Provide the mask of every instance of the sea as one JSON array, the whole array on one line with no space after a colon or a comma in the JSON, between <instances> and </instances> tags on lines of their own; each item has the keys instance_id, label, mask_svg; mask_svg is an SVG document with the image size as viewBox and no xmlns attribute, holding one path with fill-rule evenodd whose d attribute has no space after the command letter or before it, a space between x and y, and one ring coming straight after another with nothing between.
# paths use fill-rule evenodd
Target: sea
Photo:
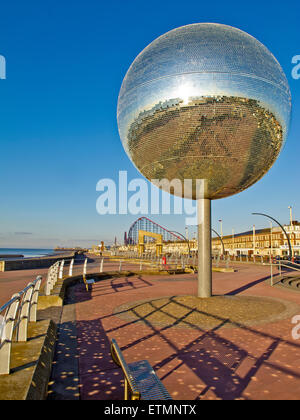
<instances>
[{"instance_id":1,"label":"sea","mask_svg":"<svg viewBox=\"0 0 300 420\"><path fill-rule=\"evenodd\" d=\"M24 257L25 258L40 257L48 255L52 255L55 253L53 249L44 249L36 248L38 249L20 248L0 248L0 261L4 259L9 259L8 257L2 258L1 259L1 255L13 255L12 256L12 259L17 259L17 258L13 256L14 255L23 255Z\"/></svg>"}]
</instances>

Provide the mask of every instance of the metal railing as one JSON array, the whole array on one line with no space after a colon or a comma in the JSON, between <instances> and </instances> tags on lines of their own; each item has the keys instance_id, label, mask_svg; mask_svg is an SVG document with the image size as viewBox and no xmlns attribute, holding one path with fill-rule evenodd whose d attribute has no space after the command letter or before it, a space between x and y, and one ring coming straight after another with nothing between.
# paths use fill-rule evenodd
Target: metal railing
<instances>
[{"instance_id":1,"label":"metal railing","mask_svg":"<svg viewBox=\"0 0 300 420\"><path fill-rule=\"evenodd\" d=\"M288 269L289 271L300 272L300 265L293 262L294 263L283 263L282 260L279 260L278 263L274 264L272 263L270 264L271 268L271 285L273 286L276 284L281 282L282 278L282 269ZM274 284L274 279L273 268L274 266L278 269L279 273L279 280L275 283Z\"/></svg>"},{"instance_id":2,"label":"metal railing","mask_svg":"<svg viewBox=\"0 0 300 420\"><path fill-rule=\"evenodd\" d=\"M42 276L38 276L33 282L28 284L21 292L14 294L10 300L2 306L0 308L0 314L5 314L1 316L0 331L0 375L9 374L10 370L11 350L13 341L22 342L26 342L28 334L28 326L29 322L36 322L37 318L37 305Z\"/></svg>"}]
</instances>

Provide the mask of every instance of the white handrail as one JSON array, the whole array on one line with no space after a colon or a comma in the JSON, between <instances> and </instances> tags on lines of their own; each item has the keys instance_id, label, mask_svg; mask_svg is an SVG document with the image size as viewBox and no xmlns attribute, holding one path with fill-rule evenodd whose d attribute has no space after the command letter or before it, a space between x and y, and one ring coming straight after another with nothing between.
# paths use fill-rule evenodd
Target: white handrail
<instances>
[{"instance_id":1,"label":"white handrail","mask_svg":"<svg viewBox=\"0 0 300 420\"><path fill-rule=\"evenodd\" d=\"M69 271L69 277L71 277L73 273L73 271L74 259L72 259L70 264Z\"/></svg>"},{"instance_id":2,"label":"white handrail","mask_svg":"<svg viewBox=\"0 0 300 420\"><path fill-rule=\"evenodd\" d=\"M10 364L12 341L14 331L16 328L16 337L17 341L27 341L28 329L28 322L36 322L36 314L39 290L41 285L42 277L38 276L35 281L29 284L19 293L13 295L11 299L0 308L0 313L5 312L3 319L3 325L2 323L3 330L0 336L0 375L9 374L10 370Z\"/></svg>"},{"instance_id":3,"label":"white handrail","mask_svg":"<svg viewBox=\"0 0 300 420\"><path fill-rule=\"evenodd\" d=\"M87 264L88 258L86 258L84 262L83 269L83 275L86 275L87 273Z\"/></svg>"},{"instance_id":4,"label":"white handrail","mask_svg":"<svg viewBox=\"0 0 300 420\"><path fill-rule=\"evenodd\" d=\"M63 275L64 265L65 262L64 259L63 259L60 264L59 273L59 277L58 277L60 280L63 279Z\"/></svg>"}]
</instances>

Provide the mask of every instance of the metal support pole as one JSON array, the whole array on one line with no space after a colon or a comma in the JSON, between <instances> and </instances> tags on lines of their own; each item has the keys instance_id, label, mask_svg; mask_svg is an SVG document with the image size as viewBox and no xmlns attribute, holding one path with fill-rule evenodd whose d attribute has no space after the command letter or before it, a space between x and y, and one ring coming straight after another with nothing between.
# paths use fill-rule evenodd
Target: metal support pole
<instances>
[{"instance_id":1,"label":"metal support pole","mask_svg":"<svg viewBox=\"0 0 300 420\"><path fill-rule=\"evenodd\" d=\"M273 287L274 286L273 279L273 265L272 260L270 265L271 271L271 286Z\"/></svg>"},{"instance_id":2,"label":"metal support pole","mask_svg":"<svg viewBox=\"0 0 300 420\"><path fill-rule=\"evenodd\" d=\"M206 198L197 200L198 233L198 297L204 298L208 298L212 296L212 272L211 249L211 200Z\"/></svg>"}]
</instances>

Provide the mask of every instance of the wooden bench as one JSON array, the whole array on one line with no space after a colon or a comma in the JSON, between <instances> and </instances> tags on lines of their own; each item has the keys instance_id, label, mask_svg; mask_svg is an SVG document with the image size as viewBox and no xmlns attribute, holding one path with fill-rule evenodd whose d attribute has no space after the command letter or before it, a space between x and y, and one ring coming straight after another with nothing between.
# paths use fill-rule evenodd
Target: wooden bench
<instances>
[{"instance_id":1,"label":"wooden bench","mask_svg":"<svg viewBox=\"0 0 300 420\"><path fill-rule=\"evenodd\" d=\"M111 344L111 355L113 360L117 366L121 367L124 374L125 387L124 394L124 399L127 400L173 400L147 360L139 361L127 364L121 351L115 339L112 339Z\"/></svg>"},{"instance_id":2,"label":"wooden bench","mask_svg":"<svg viewBox=\"0 0 300 420\"><path fill-rule=\"evenodd\" d=\"M89 286L93 285L95 282L95 280L93 279L87 279L85 275L83 275L83 280L86 287L86 290L89 291Z\"/></svg>"}]
</instances>

